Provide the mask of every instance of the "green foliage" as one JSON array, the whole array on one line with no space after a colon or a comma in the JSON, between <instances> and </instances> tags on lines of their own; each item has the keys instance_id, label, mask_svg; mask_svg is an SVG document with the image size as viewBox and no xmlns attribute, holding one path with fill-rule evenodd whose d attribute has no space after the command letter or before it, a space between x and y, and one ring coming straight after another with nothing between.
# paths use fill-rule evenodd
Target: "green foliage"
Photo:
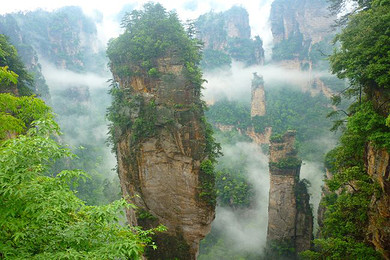
<instances>
[{"instance_id":1,"label":"green foliage","mask_svg":"<svg viewBox=\"0 0 390 260\"><path fill-rule=\"evenodd\" d=\"M324 148L318 145L313 145L312 141L327 134L331 124L331 120L324 120L328 111L332 111L329 107L329 102L325 97L320 95L313 97L308 93L303 93L300 91L289 88L279 88L275 86L275 88L266 89L266 100L267 110L266 115L261 117L257 116L251 119L250 114L250 104L245 102L224 100L218 101L205 113L209 121L214 124L232 125L244 131L250 126L254 126L256 132L260 133L264 131L265 127L272 126L273 135L276 136L292 129L297 130L297 140L299 143L299 152L302 159L307 160L322 160L324 153Z\"/></svg>"},{"instance_id":2,"label":"green foliage","mask_svg":"<svg viewBox=\"0 0 390 260\"><path fill-rule=\"evenodd\" d=\"M385 124L385 117L381 116L374 111L371 102L364 102L355 109L355 113L349 117L346 129L340 139L340 145L336 148L327 154L325 163L328 168L333 174L333 178L325 181L332 193L326 197L323 203L326 208L324 225L320 231L324 238L314 241L318 244L317 252L305 252L305 256L310 259L325 259L321 256L326 256L332 259L337 259L341 256L356 259L379 259L377 252L364 243L368 219L369 207L373 196L380 196L381 192L377 185L371 179L365 170L363 158L364 158L364 149L368 141L379 147L389 149L389 128ZM350 246L347 249L340 245Z\"/></svg>"},{"instance_id":3,"label":"green foliage","mask_svg":"<svg viewBox=\"0 0 390 260\"><path fill-rule=\"evenodd\" d=\"M203 58L201 62L201 68L207 71L208 70L212 70L218 68L230 68L231 66L232 61L231 57L227 54L221 51L210 49L205 49L203 52Z\"/></svg>"},{"instance_id":4,"label":"green foliage","mask_svg":"<svg viewBox=\"0 0 390 260\"><path fill-rule=\"evenodd\" d=\"M109 92L113 97L112 105L107 110L107 117L110 122L109 129L109 143L113 145L113 151L116 152L116 145L120 137L127 129L131 129L132 134L131 139L133 143L144 138L150 137L156 134L156 105L152 99L148 104L144 104L143 100L139 95L135 95L130 89L121 89L118 83L112 80L111 83L111 88Z\"/></svg>"},{"instance_id":5,"label":"green foliage","mask_svg":"<svg viewBox=\"0 0 390 260\"><path fill-rule=\"evenodd\" d=\"M279 258L283 259L285 258L290 259L294 259L296 254L295 249L295 247L293 241L285 240L283 241L269 241L267 247L266 251L265 256L268 259L279 259Z\"/></svg>"},{"instance_id":6,"label":"green foliage","mask_svg":"<svg viewBox=\"0 0 390 260\"><path fill-rule=\"evenodd\" d=\"M142 220L149 220L153 221L159 219L153 215L149 212L145 210L138 210L137 213L137 219Z\"/></svg>"},{"instance_id":7,"label":"green foliage","mask_svg":"<svg viewBox=\"0 0 390 260\"><path fill-rule=\"evenodd\" d=\"M228 41L227 50L231 57L236 60L239 61L245 62L246 65L252 65L257 63L256 58L257 54L255 53L261 50L262 50L262 43L261 39L257 36L255 40L248 39L244 38L229 38Z\"/></svg>"},{"instance_id":8,"label":"green foliage","mask_svg":"<svg viewBox=\"0 0 390 260\"><path fill-rule=\"evenodd\" d=\"M30 89L34 81L32 76L28 73L15 48L15 47L10 44L8 38L4 35L0 33L0 67L2 68L0 71L0 84L8 85L11 81L13 84L17 84L17 88L20 95L30 95L33 93ZM2 83L3 79L6 82Z\"/></svg>"},{"instance_id":9,"label":"green foliage","mask_svg":"<svg viewBox=\"0 0 390 260\"><path fill-rule=\"evenodd\" d=\"M302 160L299 159L294 157L289 157L287 158L279 160L281 161L275 162L270 162L269 164L270 168L287 169L295 169L301 166Z\"/></svg>"},{"instance_id":10,"label":"green foliage","mask_svg":"<svg viewBox=\"0 0 390 260\"><path fill-rule=\"evenodd\" d=\"M275 44L272 50L272 58L276 61L285 60L297 58L302 59L306 58L308 53L308 46L306 46L302 34L298 32L296 34L289 36L289 38L281 41L281 42Z\"/></svg>"},{"instance_id":11,"label":"green foliage","mask_svg":"<svg viewBox=\"0 0 390 260\"><path fill-rule=\"evenodd\" d=\"M0 86L2 85L6 85L6 86L12 83L15 84L17 84L18 80L18 76L15 72L11 71L8 70L8 66L3 66L5 67L0 67Z\"/></svg>"},{"instance_id":12,"label":"green foliage","mask_svg":"<svg viewBox=\"0 0 390 260\"><path fill-rule=\"evenodd\" d=\"M230 101L225 99L220 101L219 101L212 105L206 113L208 119L214 124L231 125L235 126L239 128L244 129L250 126L250 105L247 103L236 101Z\"/></svg>"},{"instance_id":13,"label":"green foliage","mask_svg":"<svg viewBox=\"0 0 390 260\"><path fill-rule=\"evenodd\" d=\"M84 15L80 7L72 6L68 6L49 12L41 10L8 14L2 20L0 17L0 25L5 24L4 29L5 33L10 37L26 63L30 64L32 59L37 59L36 54L37 52L54 64L61 66L65 65L67 69L74 71L83 71L87 67L92 68L100 72L105 63L102 59L104 53L97 54L87 44L83 45L83 40L89 41L92 37L96 36L96 28L94 20ZM33 64L33 71L41 74L39 69ZM23 41L20 41L20 36L22 36ZM98 68L101 64L103 66ZM42 82L39 84L46 84Z\"/></svg>"},{"instance_id":14,"label":"green foliage","mask_svg":"<svg viewBox=\"0 0 390 260\"><path fill-rule=\"evenodd\" d=\"M222 155L221 148L220 144L217 142L214 136L214 132L212 126L207 122L205 117L202 117L201 119L205 127L205 134L206 144L205 149L204 151L209 161L214 164L219 156Z\"/></svg>"},{"instance_id":15,"label":"green foliage","mask_svg":"<svg viewBox=\"0 0 390 260\"><path fill-rule=\"evenodd\" d=\"M204 81L198 82L201 77L201 73L197 66L200 62L201 58L199 51L200 44L197 40L189 38L178 18L176 13L172 12L168 12L159 4L148 3L144 5L144 10L139 11L135 10L125 16L122 22L125 32L117 38L110 41L108 46L107 53L109 58L112 71L119 76L124 77L129 77L133 75L142 75L144 71L152 73L152 77L158 74L154 69L158 66L157 62L159 58L168 56L174 59L178 59L180 63L185 64L186 71L192 84L200 89L201 83ZM147 72L144 76L148 76Z\"/></svg>"},{"instance_id":16,"label":"green foliage","mask_svg":"<svg viewBox=\"0 0 390 260\"><path fill-rule=\"evenodd\" d=\"M114 259L118 258L133 259L140 259L145 247L151 244L150 234L164 229L160 228L153 230L143 231L138 228L131 228L120 225L118 216L124 208L132 206L123 199L104 206L85 206L84 202L78 198L70 188L70 184L74 185L77 180L85 178L86 174L78 170L65 170L59 173L50 172L51 165L58 159L73 155L49 136L53 134L58 134L58 125L49 117L34 122L26 135L20 135L16 138L3 142L0 147L0 205L2 209L0 213L0 256L5 258L20 259L77 259L81 258L96 259Z\"/></svg>"},{"instance_id":17,"label":"green foliage","mask_svg":"<svg viewBox=\"0 0 390 260\"><path fill-rule=\"evenodd\" d=\"M31 96L16 97L10 94L0 94L0 140L5 138L9 134L20 134L24 132L28 128L29 128L32 122L50 114L51 109L45 105L45 103L41 100Z\"/></svg>"},{"instance_id":18,"label":"green foliage","mask_svg":"<svg viewBox=\"0 0 390 260\"><path fill-rule=\"evenodd\" d=\"M284 134L273 134L270 139L271 142L278 143L282 143L284 139L283 140Z\"/></svg>"},{"instance_id":19,"label":"green foliage","mask_svg":"<svg viewBox=\"0 0 390 260\"><path fill-rule=\"evenodd\" d=\"M368 93L370 89L377 88L389 88L390 82L390 78L388 72L390 69L389 58L390 60L390 33L388 29L390 21L390 5L378 0L374 0L370 9L358 13L350 17L350 20L347 26L335 39L341 43L341 48L335 51L330 58L331 70L340 78L348 78L350 81L356 94L360 87L363 86Z\"/></svg>"},{"instance_id":20,"label":"green foliage","mask_svg":"<svg viewBox=\"0 0 390 260\"><path fill-rule=\"evenodd\" d=\"M352 238L347 237L346 239L337 238L321 239L316 239L314 242L316 247L322 249L321 252L309 251L305 251L299 255L304 259L316 260L331 259L347 259L372 260L381 259L380 254L373 249L369 247L363 243L357 241Z\"/></svg>"},{"instance_id":21,"label":"green foliage","mask_svg":"<svg viewBox=\"0 0 390 260\"><path fill-rule=\"evenodd\" d=\"M210 37L209 43L210 49L214 49L214 46L218 46L221 42L225 42L227 39L227 33L224 29L225 20L223 13L216 13L212 11L202 15L196 20L195 25L197 29L200 38Z\"/></svg>"},{"instance_id":22,"label":"green foliage","mask_svg":"<svg viewBox=\"0 0 390 260\"><path fill-rule=\"evenodd\" d=\"M376 101L372 93L378 90L386 98L386 94L390 80L389 72L389 43L390 37L388 26L390 19L390 6L388 1L374 0L372 1L358 1L361 11L347 17L349 21L347 25L335 40L341 43L340 49L336 49L330 58L331 70L340 78L348 78L352 86L343 94L348 97L359 96L359 101L352 104L348 109L346 121L346 127L340 139L340 145L329 153L326 158L326 164L333 174L333 178L327 181L327 185L332 192L323 202L326 208L324 221L324 225L321 230L322 238L315 240L317 247L315 251L309 251L302 254L309 259L381 259L380 252L376 252L366 241L370 205L373 198L380 198L382 190L378 184L373 181L365 170L364 159L364 150L369 142L378 148L390 150L390 130L386 122L386 116L380 114L380 106L374 106ZM333 1L333 7L342 5L346 1ZM340 96L335 99L336 103L340 103Z\"/></svg>"},{"instance_id":23,"label":"green foliage","mask_svg":"<svg viewBox=\"0 0 390 260\"><path fill-rule=\"evenodd\" d=\"M199 198L204 201L209 205L214 207L216 204L216 199L215 180L214 165L212 161L210 160L203 160L200 165L199 182L201 185L199 188Z\"/></svg>"},{"instance_id":24,"label":"green foliage","mask_svg":"<svg viewBox=\"0 0 390 260\"><path fill-rule=\"evenodd\" d=\"M219 206L228 206L234 208L245 207L249 207L252 201L254 194L252 184L248 182L246 177L244 174L242 169L233 172L229 169L223 169L216 172L216 182L217 198Z\"/></svg>"}]
</instances>

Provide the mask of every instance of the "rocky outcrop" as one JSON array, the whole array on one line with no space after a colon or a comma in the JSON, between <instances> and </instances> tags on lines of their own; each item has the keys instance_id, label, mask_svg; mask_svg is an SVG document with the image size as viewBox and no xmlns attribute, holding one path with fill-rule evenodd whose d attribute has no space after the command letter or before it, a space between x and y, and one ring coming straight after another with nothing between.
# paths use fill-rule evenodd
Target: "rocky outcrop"
<instances>
[{"instance_id":1,"label":"rocky outcrop","mask_svg":"<svg viewBox=\"0 0 390 260\"><path fill-rule=\"evenodd\" d=\"M390 180L390 164L389 153L384 149L378 149L370 143L366 147L365 164L367 172L373 181L379 185L380 196L373 194L370 205L368 226L367 233L367 240L372 243L377 251L381 252L385 259L390 259Z\"/></svg>"},{"instance_id":2,"label":"rocky outcrop","mask_svg":"<svg viewBox=\"0 0 390 260\"><path fill-rule=\"evenodd\" d=\"M302 34L303 38L303 41L309 41L313 44L322 41L330 32L330 27L336 18L329 15L328 6L329 5L326 0L275 0L272 4L270 18L272 32L274 39L274 43L278 43L282 41L297 35Z\"/></svg>"},{"instance_id":3,"label":"rocky outcrop","mask_svg":"<svg viewBox=\"0 0 390 260\"><path fill-rule=\"evenodd\" d=\"M325 197L331 194L331 192L329 188L326 184L326 183L322 186L321 199L318 208L317 213L318 231L315 237L322 238L323 236L321 232L324 225L325 215L326 210L326 206L321 202L324 202ZM333 178L333 174L326 168L326 172L325 179L328 180L332 179Z\"/></svg>"},{"instance_id":4,"label":"rocky outcrop","mask_svg":"<svg viewBox=\"0 0 390 260\"><path fill-rule=\"evenodd\" d=\"M264 144L269 144L272 133L272 127L266 127L262 133L257 133L254 128L255 127L248 127L246 131L246 135L251 138L253 142L259 145Z\"/></svg>"},{"instance_id":5,"label":"rocky outcrop","mask_svg":"<svg viewBox=\"0 0 390 260\"><path fill-rule=\"evenodd\" d=\"M217 13L211 12L200 16L195 23L197 31L197 36L204 44L204 50L211 50L227 54L234 59L245 63L248 65L264 63L264 52L262 40L257 36L251 39L251 29L249 23L249 16L247 11L242 7L235 6L225 12ZM219 55L214 54L213 58Z\"/></svg>"},{"instance_id":6,"label":"rocky outcrop","mask_svg":"<svg viewBox=\"0 0 390 260\"><path fill-rule=\"evenodd\" d=\"M96 26L92 20L84 15L80 7L65 7L51 12L40 10L24 13L13 13L0 17L0 32L4 33L10 37L12 42L21 53L23 60L26 64L27 68L38 64L38 56L45 57L46 60L55 64L58 68L76 71L84 71L86 67L90 68L94 68L105 63L99 55L97 55L99 51ZM100 66L100 72L103 66Z\"/></svg>"},{"instance_id":7,"label":"rocky outcrop","mask_svg":"<svg viewBox=\"0 0 390 260\"><path fill-rule=\"evenodd\" d=\"M213 195L214 180L206 154L206 126L204 122L199 90L196 89L187 81L183 62L172 53L157 60L157 70L161 73L159 77L142 76L120 77L116 74L116 67L112 68L115 78L119 82L121 91L128 92L126 105L121 109L132 127L115 128L118 139L116 150L120 181L123 194L138 207L137 212L130 208L126 214L131 225L139 225L148 228L161 224L167 226L167 231L154 237L158 248L147 253L148 259L195 259L198 251L199 242L210 231L211 223L214 218L215 197Z\"/></svg>"},{"instance_id":8,"label":"rocky outcrop","mask_svg":"<svg viewBox=\"0 0 390 260\"><path fill-rule=\"evenodd\" d=\"M50 96L49 89L47 85L44 77L42 73L41 64L39 63L37 51L32 47L31 42L25 35L20 28L16 19L10 14L6 14L8 15L0 16L0 33L6 35L15 48L17 49L19 57L20 57L27 69L34 77L34 82L32 86L30 86L35 94L36 94L42 98L46 101L50 101Z\"/></svg>"},{"instance_id":9,"label":"rocky outcrop","mask_svg":"<svg viewBox=\"0 0 390 260\"><path fill-rule=\"evenodd\" d=\"M264 116L266 112L265 95L264 85L264 81L262 76L258 76L257 73L253 73L254 77L252 80L251 93L251 116L252 118L256 116Z\"/></svg>"},{"instance_id":10,"label":"rocky outcrop","mask_svg":"<svg viewBox=\"0 0 390 260\"><path fill-rule=\"evenodd\" d=\"M297 157L297 152L294 147L295 137L295 131L289 131L282 136L272 139L270 145L270 156L269 160L270 174L270 183L268 217L267 246L267 256L277 258L281 256L293 258L297 257L297 253L301 252L310 248L312 238L313 224L313 218L309 203L309 195L308 195L305 182L299 180L301 162Z\"/></svg>"},{"instance_id":11,"label":"rocky outcrop","mask_svg":"<svg viewBox=\"0 0 390 260\"><path fill-rule=\"evenodd\" d=\"M319 70L324 70L321 61L324 57L322 52L328 53L332 50L330 41L334 34L334 30L330 29L336 17L330 15L328 9L329 3L325 0L275 0L272 4L270 16L270 20L274 43L272 57L274 61L294 60L296 65L299 65L300 68L307 69L308 64L312 64L319 67Z\"/></svg>"},{"instance_id":12,"label":"rocky outcrop","mask_svg":"<svg viewBox=\"0 0 390 260\"><path fill-rule=\"evenodd\" d=\"M227 47L229 38L233 38L250 39L251 33L251 29L249 23L249 16L247 12L244 8L235 6L225 12L217 13L211 12L200 16L196 22L196 26L198 31L198 35L199 39L203 41L205 49L210 49L222 51Z\"/></svg>"}]
</instances>

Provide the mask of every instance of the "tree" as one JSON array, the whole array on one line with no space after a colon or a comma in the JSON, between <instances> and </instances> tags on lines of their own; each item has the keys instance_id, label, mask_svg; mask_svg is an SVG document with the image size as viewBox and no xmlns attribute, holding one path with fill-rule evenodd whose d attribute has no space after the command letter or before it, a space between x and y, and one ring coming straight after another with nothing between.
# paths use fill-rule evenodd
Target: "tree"
<instances>
[{"instance_id":1,"label":"tree","mask_svg":"<svg viewBox=\"0 0 390 260\"><path fill-rule=\"evenodd\" d=\"M366 171L364 159L366 156L364 152L368 142L376 148L390 150L390 129L386 122L389 113L390 53L390 34L389 30L390 20L390 0L375 0L371 1L359 1L360 7L360 12L349 16L349 23L336 38L341 45L330 58L331 70L340 78L348 78L352 86L344 94L349 97L358 97L358 101L351 104L345 120L346 126L341 137L339 146L327 154L327 166L334 176L326 182L331 192L325 199L323 203L326 208L321 234L321 238L314 241L317 246L316 251L305 252L304 256L311 259L380 259L385 252L378 252L382 245L374 244L378 251L368 242L372 239L367 237L369 222L369 211L372 211L372 199L380 200L385 192Z\"/></svg>"},{"instance_id":2,"label":"tree","mask_svg":"<svg viewBox=\"0 0 390 260\"><path fill-rule=\"evenodd\" d=\"M385 0L376 0L372 2L372 8L358 13L350 17L348 25L342 32L336 36L335 41L339 41L341 45L341 49L336 49L330 58L330 62L332 73L336 74L339 78L348 78L352 85L352 93L356 95L362 86L367 94L372 89L380 88L381 89L390 88L390 78L389 74L390 66L390 31L388 30L390 23L390 2Z\"/></svg>"},{"instance_id":3,"label":"tree","mask_svg":"<svg viewBox=\"0 0 390 260\"><path fill-rule=\"evenodd\" d=\"M62 157L72 157L71 153L50 137L59 133L58 126L49 114L32 123L26 135L4 141L0 146L0 209L0 258L23 259L140 259L145 247L152 244L150 237L156 230L163 231L162 227L152 230L144 231L136 227L130 227L120 224L120 214L125 207L133 207L123 199L104 206L86 206L69 187L78 181L89 177L84 172L77 170L65 170L59 173L50 173L50 166L58 159Z\"/></svg>"},{"instance_id":4,"label":"tree","mask_svg":"<svg viewBox=\"0 0 390 260\"><path fill-rule=\"evenodd\" d=\"M31 95L32 93L30 88L33 84L34 81L32 75L29 74L26 69L25 66L18 55L15 47L10 44L6 36L0 33L0 67L3 67L0 71L0 88L4 87L4 85L8 85L8 83L12 83L17 85L19 95ZM11 81L7 82L7 79ZM6 82L3 82L4 79Z\"/></svg>"}]
</instances>

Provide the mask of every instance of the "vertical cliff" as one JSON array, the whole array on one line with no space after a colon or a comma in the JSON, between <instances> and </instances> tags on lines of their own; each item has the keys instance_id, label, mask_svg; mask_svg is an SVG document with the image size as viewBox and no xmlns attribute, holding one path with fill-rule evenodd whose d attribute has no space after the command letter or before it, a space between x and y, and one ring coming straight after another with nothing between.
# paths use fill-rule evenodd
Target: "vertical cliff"
<instances>
[{"instance_id":1,"label":"vertical cliff","mask_svg":"<svg viewBox=\"0 0 390 260\"><path fill-rule=\"evenodd\" d=\"M254 78L252 79L251 94L251 117L260 116L264 116L266 112L265 95L264 85L264 81L262 76L258 76L257 73L254 73Z\"/></svg>"},{"instance_id":2,"label":"vertical cliff","mask_svg":"<svg viewBox=\"0 0 390 260\"><path fill-rule=\"evenodd\" d=\"M366 146L365 159L365 164L366 170L373 182L379 185L380 197L373 193L369 207L368 216L369 217L366 238L369 242L373 244L376 250L382 253L385 259L390 259L390 180L390 160L388 151L385 149L377 149L371 142Z\"/></svg>"},{"instance_id":3,"label":"vertical cliff","mask_svg":"<svg viewBox=\"0 0 390 260\"><path fill-rule=\"evenodd\" d=\"M99 66L103 67L105 63L98 54L99 50L97 36L97 30L93 20L85 16L81 8L73 6L74 7L66 7L50 12L40 10L23 13L14 13L0 16L0 32L9 36L12 42L21 53L21 55L27 67L32 66L36 66L38 62L38 55L55 64L58 68L76 71L84 71L86 67L99 69L102 70Z\"/></svg>"},{"instance_id":4,"label":"vertical cliff","mask_svg":"<svg viewBox=\"0 0 390 260\"><path fill-rule=\"evenodd\" d=\"M18 54L25 65L27 69L34 77L34 81L29 88L36 94L42 97L43 99L48 100L50 99L49 89L47 85L41 70L41 65L38 60L38 55L35 49L31 46L31 42L25 35L20 28L16 19L12 15L8 14L0 17L0 33L6 35L17 50Z\"/></svg>"},{"instance_id":5,"label":"vertical cliff","mask_svg":"<svg viewBox=\"0 0 390 260\"><path fill-rule=\"evenodd\" d=\"M264 64L264 53L262 40L257 36L251 39L251 29L249 23L249 16L247 11L241 7L235 6L225 12L217 13L211 12L200 16L196 21L195 24L197 31L197 36L204 44L204 59L206 64L212 64L216 67L220 66L222 61L229 59L234 59L246 63L247 65L260 64ZM224 63L230 63L226 61Z\"/></svg>"},{"instance_id":6,"label":"vertical cliff","mask_svg":"<svg viewBox=\"0 0 390 260\"><path fill-rule=\"evenodd\" d=\"M270 170L270 183L268 217L267 248L267 253L269 257L288 257L295 258L298 253L310 248L312 236L313 218L309 202L309 196L304 181L300 181L299 177L301 162L297 157L297 152L294 147L295 137L295 131L289 131L283 135L271 139L269 164Z\"/></svg>"},{"instance_id":7,"label":"vertical cliff","mask_svg":"<svg viewBox=\"0 0 390 260\"><path fill-rule=\"evenodd\" d=\"M321 60L321 54L318 50L325 51L325 46L330 46L329 42L333 34L331 26L336 17L330 15L328 11L329 3L325 0L275 0L272 4L270 18L271 28L274 41L273 56L273 60L278 61L283 61L287 60L291 61L295 60L295 63L300 67L312 66L313 60Z\"/></svg>"},{"instance_id":8,"label":"vertical cliff","mask_svg":"<svg viewBox=\"0 0 390 260\"><path fill-rule=\"evenodd\" d=\"M271 24L271 28L275 44L299 34L302 34L304 41L310 40L313 44L322 41L330 32L330 27L334 21L334 17L330 16L328 9L328 4L326 0L275 0L272 4L270 18Z\"/></svg>"},{"instance_id":9,"label":"vertical cliff","mask_svg":"<svg viewBox=\"0 0 390 260\"><path fill-rule=\"evenodd\" d=\"M132 208L127 211L128 221L133 225L140 225L147 228L161 224L167 227L167 232L155 236L157 250L147 251L148 259L196 259L199 242L210 230L215 213L215 201L213 164L216 146L211 136L211 130L205 121L203 113L203 105L200 98L202 80L199 68L200 56L197 40L188 38L175 13L168 13L160 4L147 4L144 11L136 11L140 19L129 21L126 32L110 43L108 53L114 78L113 88L114 102L110 110L111 132L118 162L118 171L123 195L138 207L136 211Z\"/></svg>"}]
</instances>

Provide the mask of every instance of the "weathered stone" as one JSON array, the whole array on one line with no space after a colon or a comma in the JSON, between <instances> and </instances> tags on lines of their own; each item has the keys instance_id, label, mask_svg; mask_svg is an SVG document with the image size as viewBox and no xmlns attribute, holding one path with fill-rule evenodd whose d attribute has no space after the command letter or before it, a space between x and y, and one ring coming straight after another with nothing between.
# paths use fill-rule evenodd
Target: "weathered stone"
<instances>
[{"instance_id":1,"label":"weathered stone","mask_svg":"<svg viewBox=\"0 0 390 260\"><path fill-rule=\"evenodd\" d=\"M167 231L156 236L157 250L148 252L146 256L150 259L195 259L197 254L200 240L210 231L211 223L215 216L214 206L201 199L199 195L202 184L200 180L200 166L202 161L206 159L205 148L205 126L201 118L203 114L200 109L192 109L201 106L199 92L189 85L185 78L183 67L174 56L158 59L158 71L161 75L157 78L149 77L134 76L130 80L117 78L122 89L129 89L141 98L138 116L129 118L132 122L146 120L138 117L146 113L145 106L149 106L154 111L156 119L151 126L153 132L145 137L142 132L137 137L134 128L128 128L121 135L117 144L118 169L122 191L127 198L138 207L138 211L146 212L150 219L146 218L132 209L127 210L128 221L133 225L139 225L148 228L161 224L167 227Z\"/></svg>"},{"instance_id":2,"label":"weathered stone","mask_svg":"<svg viewBox=\"0 0 390 260\"><path fill-rule=\"evenodd\" d=\"M264 130L264 132L260 133L255 132L255 131L254 127L248 127L246 131L247 136L249 136L253 141L255 143L259 145L264 144L269 144L270 142L270 138L272 134L272 127L266 127Z\"/></svg>"},{"instance_id":3,"label":"weathered stone","mask_svg":"<svg viewBox=\"0 0 390 260\"><path fill-rule=\"evenodd\" d=\"M299 252L310 249L313 229L313 217L309 202L309 196L304 182L299 180L300 164L286 165L280 163L286 160L291 159L298 160L294 146L295 136L295 131L288 131L285 135L276 140L271 140L270 149L270 183L268 217L267 246L267 255L271 258L279 256L295 258ZM280 248L285 248L281 251L280 252Z\"/></svg>"},{"instance_id":4,"label":"weathered stone","mask_svg":"<svg viewBox=\"0 0 390 260\"><path fill-rule=\"evenodd\" d=\"M385 259L390 259L390 180L389 182L390 164L389 153L384 149L377 149L371 144L366 145L366 169L372 180L379 185L381 193L381 197L377 197L374 193L371 200L369 214L369 221L367 235L367 240L371 242L375 247L377 251L381 252Z\"/></svg>"},{"instance_id":5,"label":"weathered stone","mask_svg":"<svg viewBox=\"0 0 390 260\"><path fill-rule=\"evenodd\" d=\"M264 65L264 51L261 39L257 36L255 40L251 39L251 28L249 22L249 16L247 11L244 7L234 6L232 8L224 12L218 13L210 12L201 16L196 23L197 29L197 36L204 44L204 49L210 49L223 52L229 55L233 58L235 58L229 49L233 49L248 48L247 44L250 42L253 44L253 55L250 57L246 57L250 60L239 60L248 63L248 65L255 64Z\"/></svg>"},{"instance_id":6,"label":"weathered stone","mask_svg":"<svg viewBox=\"0 0 390 260\"><path fill-rule=\"evenodd\" d=\"M254 75L254 79L252 80L251 93L251 117L260 116L264 116L266 112L265 95L264 85L263 76L258 76L255 72Z\"/></svg>"},{"instance_id":7,"label":"weathered stone","mask_svg":"<svg viewBox=\"0 0 390 260\"><path fill-rule=\"evenodd\" d=\"M303 35L304 41L309 41L313 44L322 41L330 32L330 27L334 21L335 18L329 15L328 6L329 5L326 0L302 0L298 1L294 0L275 0L272 4L270 18L272 34L274 39L274 43L277 43L294 35L301 34Z\"/></svg>"}]
</instances>

